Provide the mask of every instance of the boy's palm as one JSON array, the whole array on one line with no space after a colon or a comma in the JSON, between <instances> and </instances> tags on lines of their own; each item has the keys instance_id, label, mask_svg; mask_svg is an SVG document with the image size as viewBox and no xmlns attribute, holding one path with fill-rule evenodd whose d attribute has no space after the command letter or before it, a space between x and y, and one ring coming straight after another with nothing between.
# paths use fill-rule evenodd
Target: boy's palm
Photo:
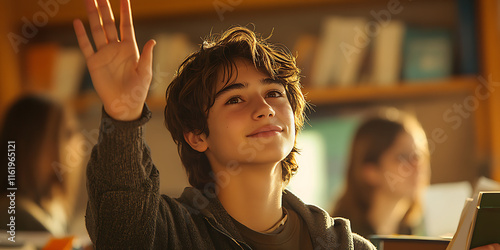
<instances>
[{"instance_id":1,"label":"boy's palm","mask_svg":"<svg viewBox=\"0 0 500 250\"><path fill-rule=\"evenodd\" d=\"M142 109L142 104L144 103L151 78L151 74L140 75L136 70L139 58L137 50L134 45L129 42L121 42L109 44L87 59L87 64L96 90L104 104L107 113L116 119L113 115L126 115L127 112L119 112L123 107L132 108L134 107ZM134 93L133 98L131 98L133 91Z\"/></svg>"},{"instance_id":2,"label":"boy's palm","mask_svg":"<svg viewBox=\"0 0 500 250\"><path fill-rule=\"evenodd\" d=\"M126 0L121 0L121 41L118 40L117 33L112 12L107 0L97 0L97 4L92 0L85 0L91 28L97 51L95 52L91 45L82 22L75 19L74 26L80 47L86 59L88 68L95 88L104 105L106 112L113 118L119 120L133 120L140 117L152 77L152 50L155 43L152 39L144 46L143 54L139 56L130 13L130 3Z\"/></svg>"}]
</instances>

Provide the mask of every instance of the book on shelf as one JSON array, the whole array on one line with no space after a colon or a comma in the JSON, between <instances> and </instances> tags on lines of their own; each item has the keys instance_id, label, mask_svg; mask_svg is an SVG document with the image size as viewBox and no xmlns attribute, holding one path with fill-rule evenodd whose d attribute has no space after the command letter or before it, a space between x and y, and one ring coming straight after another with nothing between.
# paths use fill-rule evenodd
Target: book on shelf
<instances>
[{"instance_id":1,"label":"book on shelf","mask_svg":"<svg viewBox=\"0 0 500 250\"><path fill-rule=\"evenodd\" d=\"M459 67L460 74L466 75L477 74L479 71L478 53L477 48L476 19L476 15L475 13L477 10L475 6L477 3L476 1L464 0L457 0L458 14L458 36L459 34L458 50L460 58L460 62Z\"/></svg>"},{"instance_id":2,"label":"book on shelf","mask_svg":"<svg viewBox=\"0 0 500 250\"><path fill-rule=\"evenodd\" d=\"M196 48L189 39L186 34L180 33L164 33L156 36L155 39L157 43L154 50L153 77L149 92L151 97L156 98L164 98L166 89L175 75L178 68L190 53L194 52Z\"/></svg>"},{"instance_id":3,"label":"book on shelf","mask_svg":"<svg viewBox=\"0 0 500 250\"><path fill-rule=\"evenodd\" d=\"M398 82L400 78L402 57L402 48L405 31L405 25L402 21L392 20L385 25L380 27L379 32L373 39L372 55L370 60L371 68L371 76L368 82L381 86L393 85Z\"/></svg>"},{"instance_id":4,"label":"book on shelf","mask_svg":"<svg viewBox=\"0 0 500 250\"><path fill-rule=\"evenodd\" d=\"M305 79L302 80L302 83L306 85L310 84L311 72L311 66L313 63L317 42L317 37L311 34L302 34L298 39L293 47L292 53L296 57L296 61L297 67L301 70L301 74Z\"/></svg>"},{"instance_id":5,"label":"book on shelf","mask_svg":"<svg viewBox=\"0 0 500 250\"><path fill-rule=\"evenodd\" d=\"M59 100L63 101L67 101L75 97L78 93L81 83L82 78L84 74L86 66L84 58L79 48L74 47L67 48L60 48L54 66L53 88L51 88L50 95Z\"/></svg>"},{"instance_id":6,"label":"book on shelf","mask_svg":"<svg viewBox=\"0 0 500 250\"><path fill-rule=\"evenodd\" d=\"M373 48L373 42L370 42L367 47L363 57L360 66L357 79L356 85L371 84L372 77L373 71L373 55L374 57Z\"/></svg>"},{"instance_id":7,"label":"book on shelf","mask_svg":"<svg viewBox=\"0 0 500 250\"><path fill-rule=\"evenodd\" d=\"M60 49L58 44L54 43L46 43L44 44L40 44L29 46L26 51L25 62L26 76L24 84L24 89L30 92L46 92L53 88L53 80L55 68L55 63Z\"/></svg>"},{"instance_id":8,"label":"book on shelf","mask_svg":"<svg viewBox=\"0 0 500 250\"><path fill-rule=\"evenodd\" d=\"M66 101L76 96L81 83L85 68L85 61L79 49L71 47L66 48L54 43L34 45L28 49L26 55L26 91L31 92L43 93L55 99L62 101Z\"/></svg>"},{"instance_id":9,"label":"book on shelf","mask_svg":"<svg viewBox=\"0 0 500 250\"><path fill-rule=\"evenodd\" d=\"M403 49L403 69L402 76L405 81L411 82L415 80L426 80L444 78L451 76L452 72L452 54L453 52L450 32L443 29L429 29L407 28L405 34ZM421 83L426 81L417 81Z\"/></svg>"},{"instance_id":10,"label":"book on shelf","mask_svg":"<svg viewBox=\"0 0 500 250\"><path fill-rule=\"evenodd\" d=\"M324 20L312 69L311 82L316 87L322 87L334 85L339 86L347 86L355 84L357 81L362 62L370 41L370 39L364 30L366 23L365 18L359 17L349 17L331 16Z\"/></svg>"}]
</instances>

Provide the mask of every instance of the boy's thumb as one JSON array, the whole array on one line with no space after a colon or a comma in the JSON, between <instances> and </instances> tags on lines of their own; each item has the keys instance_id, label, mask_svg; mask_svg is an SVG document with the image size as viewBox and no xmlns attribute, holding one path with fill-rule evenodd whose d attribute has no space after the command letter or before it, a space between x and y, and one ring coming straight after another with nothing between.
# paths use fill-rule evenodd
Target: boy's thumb
<instances>
[{"instance_id":1,"label":"boy's thumb","mask_svg":"<svg viewBox=\"0 0 500 250\"><path fill-rule=\"evenodd\" d=\"M144 46L138 64L138 72L141 76L145 76L148 74L152 75L152 69L153 53L153 49L156 44L156 40L150 39Z\"/></svg>"}]
</instances>

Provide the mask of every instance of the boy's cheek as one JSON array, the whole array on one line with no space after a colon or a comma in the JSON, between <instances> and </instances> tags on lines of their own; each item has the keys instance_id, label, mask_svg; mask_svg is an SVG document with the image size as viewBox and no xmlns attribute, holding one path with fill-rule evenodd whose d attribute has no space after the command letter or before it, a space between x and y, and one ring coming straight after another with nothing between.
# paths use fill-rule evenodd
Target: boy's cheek
<instances>
[{"instance_id":1,"label":"boy's cheek","mask_svg":"<svg viewBox=\"0 0 500 250\"><path fill-rule=\"evenodd\" d=\"M291 121L292 124L294 124L295 118L293 111L290 105L289 105L285 107L284 106L283 113L284 113L287 120L290 121Z\"/></svg>"}]
</instances>

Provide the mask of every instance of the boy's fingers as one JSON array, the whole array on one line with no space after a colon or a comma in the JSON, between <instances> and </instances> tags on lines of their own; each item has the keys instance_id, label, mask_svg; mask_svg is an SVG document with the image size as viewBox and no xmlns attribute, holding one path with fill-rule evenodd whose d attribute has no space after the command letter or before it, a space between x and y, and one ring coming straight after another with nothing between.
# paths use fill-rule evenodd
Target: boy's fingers
<instances>
[{"instance_id":1,"label":"boy's fingers","mask_svg":"<svg viewBox=\"0 0 500 250\"><path fill-rule=\"evenodd\" d=\"M101 21L97 8L95 0L85 0L90 26L91 31L95 44L97 48L98 49L106 45L107 41L103 30L101 25Z\"/></svg>"},{"instance_id":2,"label":"boy's fingers","mask_svg":"<svg viewBox=\"0 0 500 250\"><path fill-rule=\"evenodd\" d=\"M88 58L94 54L94 51L92 46L87 35L83 24L81 20L78 19L73 21L74 30L78 40L79 46L85 58Z\"/></svg>"},{"instance_id":3,"label":"boy's fingers","mask_svg":"<svg viewBox=\"0 0 500 250\"><path fill-rule=\"evenodd\" d=\"M153 52L153 48L156 44L156 40L149 40L144 46L143 51L139 59L137 73L138 71L139 76L143 77L152 76L152 66Z\"/></svg>"},{"instance_id":4,"label":"boy's fingers","mask_svg":"<svg viewBox=\"0 0 500 250\"><path fill-rule=\"evenodd\" d=\"M110 4L108 0L97 0L99 11L101 15L102 26L105 32L106 37L108 42L116 42L118 41L118 37L113 14Z\"/></svg>"},{"instance_id":5,"label":"boy's fingers","mask_svg":"<svg viewBox=\"0 0 500 250\"><path fill-rule=\"evenodd\" d=\"M124 41L135 41L135 35L133 26L133 22L131 13L131 9L129 0L121 0L120 3L120 20L121 40Z\"/></svg>"}]
</instances>

